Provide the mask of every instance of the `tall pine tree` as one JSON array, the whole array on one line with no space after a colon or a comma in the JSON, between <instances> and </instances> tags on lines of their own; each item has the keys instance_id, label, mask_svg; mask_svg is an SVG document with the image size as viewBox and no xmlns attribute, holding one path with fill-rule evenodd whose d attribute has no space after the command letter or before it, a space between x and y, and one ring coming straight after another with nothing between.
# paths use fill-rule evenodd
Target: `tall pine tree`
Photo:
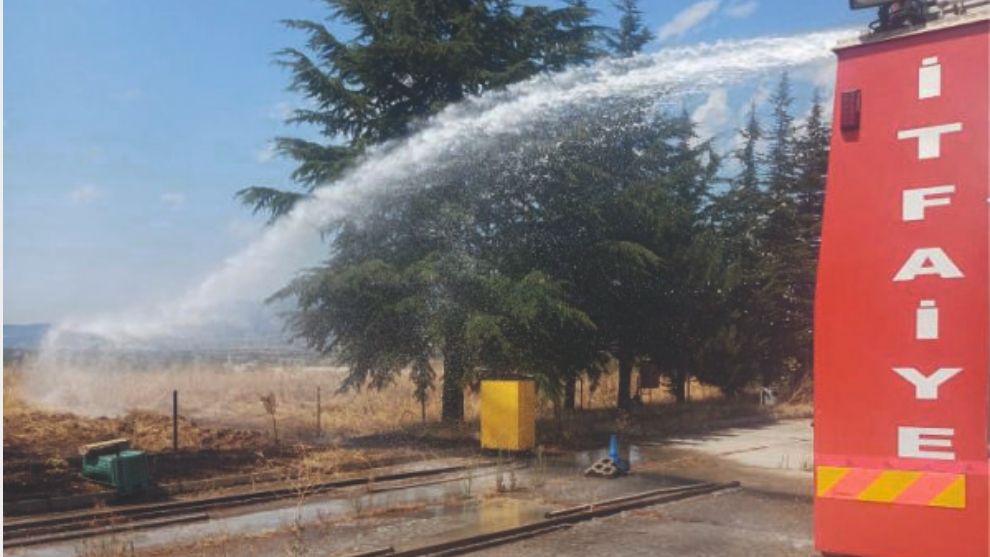
<instances>
[{"instance_id":1,"label":"tall pine tree","mask_svg":"<svg viewBox=\"0 0 990 557\"><path fill-rule=\"evenodd\" d=\"M293 137L276 137L276 152L297 162L292 178L301 188L301 192L265 186L249 187L238 193L243 202L276 218L290 210L300 199L339 176L369 146L406 135L418 122L466 96L504 86L544 71L555 71L571 64L586 62L599 54L593 44L598 28L589 23L593 13L584 0L571 0L564 7L527 6L520 8L509 0L441 0L426 2L415 0L324 0L332 18L355 29L354 39L342 41L321 22L309 20L286 20L286 27L302 31L307 37L304 48L287 47L278 53L278 62L291 72L290 89L304 96L308 106L294 110L287 123L313 125L325 136L323 142Z\"/></svg>"},{"instance_id":2,"label":"tall pine tree","mask_svg":"<svg viewBox=\"0 0 990 557\"><path fill-rule=\"evenodd\" d=\"M354 29L353 39L342 41L321 22L293 19L285 24L306 34L305 47L281 50L278 60L292 73L291 88L307 99L308 107L295 110L288 122L315 126L323 136L322 141L283 137L275 139L278 152L298 162L292 177L301 190L286 191L270 187L249 187L238 194L244 202L277 218L291 210L294 204L342 174L370 146L409 135L424 119L470 95L505 86L538 73L588 61L599 54L593 44L597 28L589 23L593 13L584 0L572 0L562 7L518 6L509 0L324 0L332 17ZM344 225L331 236L334 257L328 265L307 273L280 294L296 298L300 305L289 326L315 348L339 355L352 369L346 386L383 385L399 370L412 365L421 398L433 375L427 364L432 356L443 360L443 417L454 421L463 418L463 385L472 365L470 326L478 313L487 313L492 292L486 263L478 259L472 240L471 200L464 197L465 176L438 177L434 187L410 195L358 226ZM363 300L360 308L348 300Z\"/></svg>"},{"instance_id":3,"label":"tall pine tree","mask_svg":"<svg viewBox=\"0 0 990 557\"><path fill-rule=\"evenodd\" d=\"M817 238L823 192L828 133L824 126L821 104L817 96L808 120L798 136L791 113L793 100L789 78L785 72L771 98L772 120L766 164L766 176L768 203L767 220L763 235L764 248L761 266L765 282L760 293L762 308L770 326L769 345L768 380L780 379L793 380L795 373L808 373L811 361L810 354L814 280L817 258Z\"/></svg>"},{"instance_id":4,"label":"tall pine tree","mask_svg":"<svg viewBox=\"0 0 990 557\"><path fill-rule=\"evenodd\" d=\"M799 351L796 357L800 359L805 377L812 372L813 336L813 319L814 297L821 240L821 228L830 144L830 129L825 121L824 110L820 94L817 89L813 96L811 110L795 142L796 175L794 192L797 218L796 222L798 250L803 253L804 264L800 267L795 279L799 318L796 323Z\"/></svg>"},{"instance_id":5,"label":"tall pine tree","mask_svg":"<svg viewBox=\"0 0 990 557\"><path fill-rule=\"evenodd\" d=\"M638 0L621 0L612 4L619 12L620 16L618 28L609 30L606 37L606 42L611 51L618 57L630 57L641 51L646 44L653 40L654 35L643 23L641 10L639 9Z\"/></svg>"}]
</instances>

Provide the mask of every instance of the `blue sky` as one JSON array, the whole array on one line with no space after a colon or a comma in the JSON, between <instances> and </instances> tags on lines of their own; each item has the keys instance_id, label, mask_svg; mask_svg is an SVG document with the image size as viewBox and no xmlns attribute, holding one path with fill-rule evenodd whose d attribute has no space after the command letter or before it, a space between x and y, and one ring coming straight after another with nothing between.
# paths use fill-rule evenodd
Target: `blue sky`
<instances>
[{"instance_id":1,"label":"blue sky","mask_svg":"<svg viewBox=\"0 0 990 557\"><path fill-rule=\"evenodd\" d=\"M327 12L318 0L243 1L7 0L4 15L4 323L36 322L123 308L152 300L165 300L181 292L257 234L263 223L232 198L238 189L251 185L287 186L292 164L270 156L269 140L276 135L312 133L284 126L280 120L299 99L285 89L287 74L271 62L274 50L301 44L300 34L284 29L277 21L286 18L323 18ZM664 45L775 34L787 34L866 23L870 14L848 12L846 0L666 0L642 2L646 23L664 39L648 46L651 51ZM728 98L708 98L708 112L739 113L736 93ZM609 1L592 0L601 24L614 24L614 12ZM716 125L733 125L724 118L714 120Z\"/></svg>"}]
</instances>

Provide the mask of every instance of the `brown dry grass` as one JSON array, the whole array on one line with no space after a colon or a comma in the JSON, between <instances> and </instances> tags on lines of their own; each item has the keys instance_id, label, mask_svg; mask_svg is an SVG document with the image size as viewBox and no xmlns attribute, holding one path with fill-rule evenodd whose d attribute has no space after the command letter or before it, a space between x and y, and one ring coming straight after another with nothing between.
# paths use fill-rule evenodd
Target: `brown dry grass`
<instances>
[{"instance_id":1,"label":"brown dry grass","mask_svg":"<svg viewBox=\"0 0 990 557\"><path fill-rule=\"evenodd\" d=\"M20 370L15 373L19 397L31 401L32 406L92 416L123 415L134 409L165 415L170 414L172 390L178 390L180 415L196 423L261 431L271 434L271 421L260 398L272 393L277 403L276 418L280 435L289 442L311 440L316 432L316 410L317 388L322 394L322 431L338 438L385 432L420 423L421 407L413 397L413 385L402 377L386 389L337 393L344 377L344 369L327 366L195 364L164 366L158 369L90 368ZM433 395L425 408L429 420L438 419L440 411L439 399ZM477 416L477 398L469 395L466 401L466 417L470 420Z\"/></svg>"},{"instance_id":2,"label":"brown dry grass","mask_svg":"<svg viewBox=\"0 0 990 557\"><path fill-rule=\"evenodd\" d=\"M350 436L380 432L409 423L404 415L394 416L389 410L398 407L397 392L365 392L344 397L325 396L323 429L332 435L315 438L315 400L305 400L313 381L324 376L312 368L293 375L282 369L246 372L195 369L171 370L159 378L144 372L122 372L110 381L92 376L86 379L120 387L93 391L86 404L119 408L119 414L111 416L84 415L25 397L25 382L32 369L4 369L4 484L7 498L85 492L100 489L79 478L78 446L123 436L130 439L134 447L152 453L155 478L161 482L200 479L223 475L264 472L273 477L300 478L301 484L335 473L427 458L436 452L432 446L344 445L343 440ZM153 391L150 385L180 385L179 453L171 453L170 391L166 391L168 404L142 397ZM256 393L273 391L280 400L277 412L283 443L275 447L269 417ZM84 377L77 373L63 383L80 383Z\"/></svg>"},{"instance_id":3,"label":"brown dry grass","mask_svg":"<svg viewBox=\"0 0 990 557\"><path fill-rule=\"evenodd\" d=\"M814 414L814 408L812 402L787 402L774 407L772 411L775 418L780 419L793 419L812 418Z\"/></svg>"},{"instance_id":4,"label":"brown dry grass","mask_svg":"<svg viewBox=\"0 0 990 557\"><path fill-rule=\"evenodd\" d=\"M179 390L181 446L192 449L256 448L274 442L271 421L260 398L271 392L277 401L276 419L280 437L286 444L343 444L370 447L437 442L441 445L470 444L476 432L479 402L477 394L468 389L465 398L465 425L455 427L439 424L440 400L433 395L426 406L427 424L421 423L419 403L413 397L413 385L404 376L385 389L338 393L345 371L330 366L250 365L231 366L194 364L150 370L78 368L40 373L36 369L5 370L5 423L9 428L4 441L43 442L38 451L62 454L88 439L99 440L116 434L131 437L139 447L156 452L170 447L171 390ZM604 376L592 392L590 384L582 384L578 404L581 411L571 415L562 423L557 420L551 403L541 400L538 413L547 442L568 446L590 431L650 429L659 418L669 424L687 427L693 422L704 423L731 414L749 411L746 404L720 404L721 396L717 389L692 381L689 390L692 405L677 406L665 388L642 391L642 407L631 417L614 411L618 377L613 373ZM79 414L116 413L117 418L84 418L65 412L68 408ZM317 438L317 388L321 393L321 428L324 436Z\"/></svg>"},{"instance_id":5,"label":"brown dry grass","mask_svg":"<svg viewBox=\"0 0 990 557\"><path fill-rule=\"evenodd\" d=\"M280 437L289 442L313 442L317 429L317 389L321 394L321 424L323 433L337 440L402 431L423 430L420 405L413 397L413 384L404 376L385 389L338 392L346 371L333 366L275 365L232 365L191 363L150 369L83 367L5 371L5 377L15 382L18 403L30 399L32 407L91 416L126 416L138 410L149 415L168 415L171 411L171 392L178 390L180 416L195 424L258 431L273 438L271 420L260 398L272 393L277 403L276 418ZM603 377L593 391L587 381L582 385L577 406L583 410L604 410L614 408L618 382L615 372ZM692 380L689 390L692 402L720 399L718 390ZM646 405L666 405L674 400L663 388L642 391L642 402ZM465 422L477 421L479 400L476 392L467 389L465 399ZM440 399L433 392L426 406L427 424L436 423L440 414ZM543 418L553 417L552 404L541 400L539 414ZM440 435L436 427L430 426L427 430Z\"/></svg>"},{"instance_id":6,"label":"brown dry grass","mask_svg":"<svg viewBox=\"0 0 990 557\"><path fill-rule=\"evenodd\" d=\"M595 390L591 391L589 383L582 386L583 391L575 401L580 408L584 402L583 407L589 409L610 409L615 407L618 390L618 377L613 369L612 372L602 377ZM721 392L715 387L702 384L695 379L691 379L687 389L690 401L704 401L723 398ZM666 388L643 390L641 395L643 403L648 405L673 403L675 399ZM634 373L634 388L637 377Z\"/></svg>"},{"instance_id":7,"label":"brown dry grass","mask_svg":"<svg viewBox=\"0 0 990 557\"><path fill-rule=\"evenodd\" d=\"M412 384L403 376L387 389L337 393L345 372L330 366L189 364L152 369L92 368L57 369L19 368L4 370L4 448L11 467L5 468L4 485L18 493L33 491L75 492L81 489L73 458L79 445L119 437L129 437L137 448L162 455L155 475L162 481L264 470L305 478L399 461L477 449L478 395L467 390L463 425L440 424L440 401L433 395L426 407L427 423L422 423ZM613 410L618 381L614 373L602 378L594 392L585 383L579 411L558 416L549 402L540 401L538 440L552 450L604 446L610 433L621 433L631 440L697 430L740 417L768 418L773 415L748 403L722 401L716 389L691 382L691 405L676 405L664 389L642 392L642 405L630 414ZM179 390L181 455L171 455L171 390ZM269 393L275 395L280 446L275 448L271 419L260 399ZM322 392L322 436L316 436L316 388ZM780 415L806 413L807 407L787 407Z\"/></svg>"},{"instance_id":8,"label":"brown dry grass","mask_svg":"<svg viewBox=\"0 0 990 557\"><path fill-rule=\"evenodd\" d=\"M54 459L66 459L76 456L79 445L120 437L128 437L135 447L152 452L160 452L171 448L172 423L169 416L151 410L133 409L117 417L87 417L64 411L42 409L26 401L18 392L20 377L8 369L4 374L3 398L4 402L4 449L7 457L22 454L46 455ZM188 450L226 450L260 445L262 436L259 432L246 429L217 428L203 427L186 417L181 417L179 428L179 445Z\"/></svg>"},{"instance_id":9,"label":"brown dry grass","mask_svg":"<svg viewBox=\"0 0 990 557\"><path fill-rule=\"evenodd\" d=\"M669 402L646 404L628 413L610 409L597 409L565 414L561 421L544 418L538 426L540 441L552 449L578 449L605 448L612 433L619 434L624 442L653 441L674 435L700 433L741 423L771 421L777 418L771 409L763 408L748 401L727 401L717 397L685 404L677 404Z\"/></svg>"}]
</instances>

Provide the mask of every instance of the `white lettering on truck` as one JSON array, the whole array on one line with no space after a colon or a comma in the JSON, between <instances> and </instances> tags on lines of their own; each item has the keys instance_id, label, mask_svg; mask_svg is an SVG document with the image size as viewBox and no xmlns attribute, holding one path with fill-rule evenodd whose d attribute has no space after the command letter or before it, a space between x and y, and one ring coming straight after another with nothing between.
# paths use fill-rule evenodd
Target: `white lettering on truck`
<instances>
[{"instance_id":1,"label":"white lettering on truck","mask_svg":"<svg viewBox=\"0 0 990 557\"><path fill-rule=\"evenodd\" d=\"M898 427L898 456L902 458L910 458L940 460L955 460L955 454L952 450L952 439L954 435L954 429L948 428Z\"/></svg>"},{"instance_id":2,"label":"white lettering on truck","mask_svg":"<svg viewBox=\"0 0 990 557\"><path fill-rule=\"evenodd\" d=\"M900 140L911 139L918 139L918 158L923 160L940 158L941 154L941 138L943 134L962 132L963 128L961 123L946 124L899 131L896 137Z\"/></svg>"},{"instance_id":3,"label":"white lettering on truck","mask_svg":"<svg viewBox=\"0 0 990 557\"><path fill-rule=\"evenodd\" d=\"M953 449L954 428L899 426L897 434L898 457L907 459L956 460L956 455ZM962 272L941 247L916 248L893 278L894 282L912 281L921 276L933 275L943 279L965 278ZM907 189L902 192L902 222L925 221L927 208L950 206L956 185L936 186ZM964 370L959 367L941 367L927 376L914 367L894 367L893 371L914 387L914 399L920 401L939 401L940 387L959 375ZM941 139L944 134L963 132L963 124L957 122L897 131L898 140L917 139L917 156L919 160L939 159L942 152ZM939 310L936 299L921 299L915 311L915 341L936 341L940 339ZM923 58L918 71L918 96L920 100L940 97L942 93L942 65L937 56Z\"/></svg>"}]
</instances>

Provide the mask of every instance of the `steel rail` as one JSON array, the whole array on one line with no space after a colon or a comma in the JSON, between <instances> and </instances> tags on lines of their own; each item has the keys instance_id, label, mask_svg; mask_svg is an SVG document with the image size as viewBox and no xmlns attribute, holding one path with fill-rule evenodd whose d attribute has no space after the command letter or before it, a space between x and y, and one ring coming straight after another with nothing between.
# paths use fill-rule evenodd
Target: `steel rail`
<instances>
[{"instance_id":1,"label":"steel rail","mask_svg":"<svg viewBox=\"0 0 990 557\"><path fill-rule=\"evenodd\" d=\"M656 496L695 490L702 487L714 485L710 483L695 483L685 485L668 487L615 498L547 512L544 516L546 518L552 518L569 515L605 506L638 500Z\"/></svg>"},{"instance_id":2,"label":"steel rail","mask_svg":"<svg viewBox=\"0 0 990 557\"><path fill-rule=\"evenodd\" d=\"M210 516L206 513L197 513L167 518L132 522L103 526L93 527L16 539L9 542L4 541L4 548L10 548L61 542L84 538L152 528L176 525L208 520Z\"/></svg>"},{"instance_id":3,"label":"steel rail","mask_svg":"<svg viewBox=\"0 0 990 557\"><path fill-rule=\"evenodd\" d=\"M13 521L4 524L4 547L31 545L81 538L140 528L152 528L170 524L170 520L184 522L176 518L183 515L195 515L199 521L208 516L203 511L264 503L294 497L306 497L344 488L365 485L370 487L373 493L418 487L420 483L391 485L379 484L419 478L431 478L421 484L427 485L463 479L464 475L448 478L433 478L435 476L492 467L493 463L485 462L474 465L463 465L336 480L308 486L283 487L256 492L234 494L207 498L141 505L97 511L82 512Z\"/></svg>"},{"instance_id":4,"label":"steel rail","mask_svg":"<svg viewBox=\"0 0 990 557\"><path fill-rule=\"evenodd\" d=\"M513 542L567 528L576 523L615 514L629 510L668 503L725 490L740 487L740 483L734 481L725 483L709 483L697 484L678 489L655 490L600 503L586 505L562 510L569 512L530 524L405 550L397 551L393 547L380 548L352 555L351 557L366 557L387 555L391 557L452 556L473 552L481 549Z\"/></svg>"}]
</instances>

